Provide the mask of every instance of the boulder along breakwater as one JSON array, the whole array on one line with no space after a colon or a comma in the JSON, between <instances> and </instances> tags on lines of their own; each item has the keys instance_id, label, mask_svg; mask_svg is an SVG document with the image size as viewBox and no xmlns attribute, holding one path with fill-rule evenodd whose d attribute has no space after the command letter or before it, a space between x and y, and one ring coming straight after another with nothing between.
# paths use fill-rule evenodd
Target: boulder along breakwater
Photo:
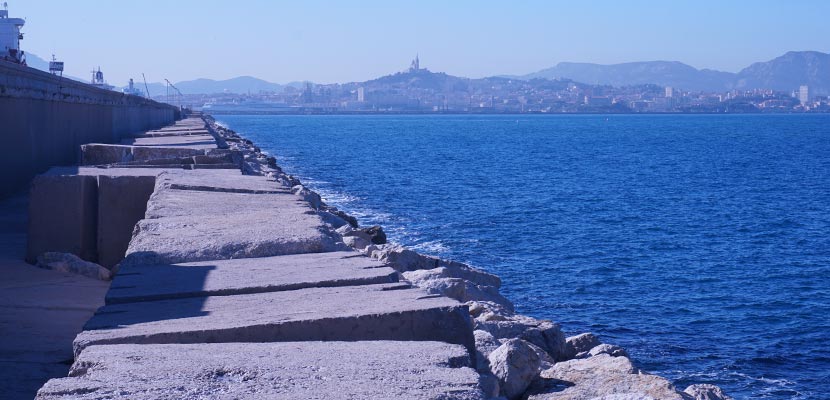
<instances>
[{"instance_id":1,"label":"boulder along breakwater","mask_svg":"<svg viewBox=\"0 0 830 400\"><path fill-rule=\"evenodd\" d=\"M88 144L81 147L81 167L55 168L35 178L31 189L28 258L50 269L56 259L113 280L103 305L73 342L75 359L68 377L50 380L39 390L37 398L253 398L594 399L728 399L717 386L705 385L676 388L666 379L641 371L621 347L604 343L590 332L566 338L557 323L516 314L512 303L499 293L500 278L465 264L425 255L387 242L381 226L363 227L350 215L329 205L239 133L218 125L210 116L195 115L167 127L138 134L116 145ZM77 213L55 212L50 200L60 196ZM71 253L88 261L84 263L56 253Z\"/></svg>"}]
</instances>

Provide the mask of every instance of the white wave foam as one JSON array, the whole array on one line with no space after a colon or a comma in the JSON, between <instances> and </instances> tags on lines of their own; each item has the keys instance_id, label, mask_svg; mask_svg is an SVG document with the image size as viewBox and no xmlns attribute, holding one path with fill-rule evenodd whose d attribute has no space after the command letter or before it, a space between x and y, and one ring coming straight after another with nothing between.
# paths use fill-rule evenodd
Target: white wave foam
<instances>
[{"instance_id":1,"label":"white wave foam","mask_svg":"<svg viewBox=\"0 0 830 400\"><path fill-rule=\"evenodd\" d=\"M419 252L423 252L427 254L435 255L451 251L449 247L437 240L419 243L412 246L411 245L411 249Z\"/></svg>"}]
</instances>

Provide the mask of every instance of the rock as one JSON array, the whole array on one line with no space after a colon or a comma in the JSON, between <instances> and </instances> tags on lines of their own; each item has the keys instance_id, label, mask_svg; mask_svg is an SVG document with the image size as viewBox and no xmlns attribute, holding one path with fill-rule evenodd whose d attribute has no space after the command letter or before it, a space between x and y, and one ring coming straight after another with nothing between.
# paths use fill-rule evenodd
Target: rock
<instances>
[{"instance_id":1,"label":"rock","mask_svg":"<svg viewBox=\"0 0 830 400\"><path fill-rule=\"evenodd\" d=\"M321 210L317 212L318 214L325 223L335 228L339 228L348 225L348 222L344 220L335 214L329 212L327 211Z\"/></svg>"},{"instance_id":2,"label":"rock","mask_svg":"<svg viewBox=\"0 0 830 400\"><path fill-rule=\"evenodd\" d=\"M502 305L497 303L486 301L469 301L464 304L468 305L470 313L473 318L477 318L482 315L486 313L495 314L501 315L506 317L514 314Z\"/></svg>"},{"instance_id":3,"label":"rock","mask_svg":"<svg viewBox=\"0 0 830 400\"><path fill-rule=\"evenodd\" d=\"M319 194L307 188L302 185L297 185L291 188L291 192L298 196L302 197L308 203L316 210L320 208L322 204L322 200Z\"/></svg>"},{"instance_id":4,"label":"rock","mask_svg":"<svg viewBox=\"0 0 830 400\"><path fill-rule=\"evenodd\" d=\"M107 281L111 279L111 272L107 269L97 264L83 260L72 254L67 253L47 252L37 257L37 267L63 272L76 274L95 279Z\"/></svg>"},{"instance_id":5,"label":"rock","mask_svg":"<svg viewBox=\"0 0 830 400\"><path fill-rule=\"evenodd\" d=\"M476 330L472 333L474 334L476 353L476 369L480 372L485 372L489 373L490 369L489 368L488 356L496 349L502 345L502 343L496 339L488 332L481 330Z\"/></svg>"},{"instance_id":6,"label":"rock","mask_svg":"<svg viewBox=\"0 0 830 400\"><path fill-rule=\"evenodd\" d=\"M628 357L627 352L622 348L620 346L607 344L601 344L594 347L589 351L589 356L596 356L600 354L607 354L613 357Z\"/></svg>"},{"instance_id":7,"label":"rock","mask_svg":"<svg viewBox=\"0 0 830 400\"><path fill-rule=\"evenodd\" d=\"M354 228L358 228L358 222L356 218L340 210L336 210L332 211L330 210L331 213L339 217L345 221L351 226Z\"/></svg>"},{"instance_id":8,"label":"rock","mask_svg":"<svg viewBox=\"0 0 830 400\"><path fill-rule=\"evenodd\" d=\"M543 349L556 361L561 361L565 359L566 351L565 337L558 324L545 320L538 320L529 317L518 315L507 317L506 320L497 320L483 321L480 315L475 321L475 329L482 329L492 334L495 338L500 339L520 338L536 345Z\"/></svg>"},{"instance_id":9,"label":"rock","mask_svg":"<svg viewBox=\"0 0 830 400\"><path fill-rule=\"evenodd\" d=\"M540 369L542 370L551 368L556 362L545 350L529 342L526 343L536 352L540 359Z\"/></svg>"},{"instance_id":10,"label":"rock","mask_svg":"<svg viewBox=\"0 0 830 400\"><path fill-rule=\"evenodd\" d=\"M487 372L481 374L479 378L479 387L483 393L483 394L486 399L490 399L497 398L500 394L500 390L499 379L491 373Z\"/></svg>"},{"instance_id":11,"label":"rock","mask_svg":"<svg viewBox=\"0 0 830 400\"><path fill-rule=\"evenodd\" d=\"M533 387L528 397L529 400L575 400L600 398L605 399L641 399L682 400L687 396L676 391L669 381L661 377L641 373L631 362L627 357L613 357L608 354L601 354L596 356L556 363L552 368L542 371L540 377L547 386L544 388Z\"/></svg>"},{"instance_id":12,"label":"rock","mask_svg":"<svg viewBox=\"0 0 830 400\"><path fill-rule=\"evenodd\" d=\"M431 294L439 294L459 301L464 303L466 296L466 285L465 281L455 278L448 278L444 277L442 268L438 268L431 270L410 271L402 273L405 278L416 286L426 291Z\"/></svg>"},{"instance_id":13,"label":"rock","mask_svg":"<svg viewBox=\"0 0 830 400\"><path fill-rule=\"evenodd\" d=\"M423 269L433 269L439 267L439 259L432 257L424 256L414 251L405 248L401 246L381 246L370 255L382 262L387 262L394 268L400 272L411 271Z\"/></svg>"},{"instance_id":14,"label":"rock","mask_svg":"<svg viewBox=\"0 0 830 400\"><path fill-rule=\"evenodd\" d=\"M720 387L709 384L697 384L687 387L684 391L684 393L688 394L695 400L732 400L732 397L726 395Z\"/></svg>"},{"instance_id":15,"label":"rock","mask_svg":"<svg viewBox=\"0 0 830 400\"><path fill-rule=\"evenodd\" d=\"M464 280L466 284L465 298L459 301L467 302L465 301L482 301L499 304L511 313L513 312L513 304L509 300L499 293L497 288L490 286L478 285L470 281ZM456 278L460 280L464 278Z\"/></svg>"},{"instance_id":16,"label":"rock","mask_svg":"<svg viewBox=\"0 0 830 400\"><path fill-rule=\"evenodd\" d=\"M566 338L566 351L565 359L582 358L581 356L587 356L589 351L595 347L601 344L601 343L597 337L591 333L584 333Z\"/></svg>"},{"instance_id":17,"label":"rock","mask_svg":"<svg viewBox=\"0 0 830 400\"><path fill-rule=\"evenodd\" d=\"M522 395L539 372L540 362L539 356L526 342L520 339L510 339L491 353L488 357L492 373L498 378L502 394L509 399L517 399Z\"/></svg>"},{"instance_id":18,"label":"rock","mask_svg":"<svg viewBox=\"0 0 830 400\"><path fill-rule=\"evenodd\" d=\"M512 304L498 292L498 288L477 285L458 276L453 276L450 269L444 266L432 269L424 269L412 271L406 271L402 273L408 280L419 287L428 288L435 288L435 290L428 290L432 293L438 293L446 295L462 302L475 301L482 301L496 304L500 304L502 309L509 309L512 313ZM451 292L445 291L449 288L453 288Z\"/></svg>"},{"instance_id":19,"label":"rock","mask_svg":"<svg viewBox=\"0 0 830 400\"><path fill-rule=\"evenodd\" d=\"M360 237L356 236L346 236L348 237L343 237L343 241L346 245L358 250L361 250L367 247L370 243L364 239Z\"/></svg>"},{"instance_id":20,"label":"rock","mask_svg":"<svg viewBox=\"0 0 830 400\"><path fill-rule=\"evenodd\" d=\"M387 238L385 233L381 227L376 225L371 227L362 229L362 231L366 233L370 238L371 243L379 245L387 243Z\"/></svg>"}]
</instances>

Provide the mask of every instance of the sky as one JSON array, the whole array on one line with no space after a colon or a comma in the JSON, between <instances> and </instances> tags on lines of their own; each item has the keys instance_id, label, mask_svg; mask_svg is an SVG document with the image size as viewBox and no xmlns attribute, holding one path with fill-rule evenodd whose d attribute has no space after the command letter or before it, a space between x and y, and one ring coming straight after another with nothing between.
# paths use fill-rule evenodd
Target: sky
<instances>
[{"instance_id":1,"label":"sky","mask_svg":"<svg viewBox=\"0 0 830 400\"><path fill-rule=\"evenodd\" d=\"M130 77L140 80L143 72L149 82L161 82L166 78L174 82L198 78L223 79L246 75L278 83L309 81L320 83L363 81L406 69L417 53L423 68L471 78L505 74L520 75L544 69L563 61L602 63L660 60L682 61L695 67L736 72L754 62L766 61L792 50L830 51L830 0L627 0L557 1L423 0L395 1L239 0L235 1L147 0L3 0L9 3L10 16L26 19L22 49L48 60L54 54L65 63L66 74L85 78L99 65L110 83L123 86Z\"/></svg>"}]
</instances>

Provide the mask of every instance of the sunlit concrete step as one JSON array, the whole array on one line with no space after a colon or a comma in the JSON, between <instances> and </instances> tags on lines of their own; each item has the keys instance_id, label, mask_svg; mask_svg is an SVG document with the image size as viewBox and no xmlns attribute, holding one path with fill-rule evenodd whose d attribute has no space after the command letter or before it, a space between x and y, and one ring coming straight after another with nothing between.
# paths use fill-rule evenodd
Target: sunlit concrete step
<instances>
[{"instance_id":1,"label":"sunlit concrete step","mask_svg":"<svg viewBox=\"0 0 830 400\"><path fill-rule=\"evenodd\" d=\"M217 260L167 265L152 265L126 266L121 268L112 283L106 298L107 304L204 296L245 294L292 290L316 287L354 286L398 282L397 272L381 262L369 258L357 252L344 251L339 252L300 254L275 257Z\"/></svg>"},{"instance_id":2,"label":"sunlit concrete step","mask_svg":"<svg viewBox=\"0 0 830 400\"><path fill-rule=\"evenodd\" d=\"M404 284L381 284L375 285L303 289L288 291L226 296L199 297L106 305L97 311L74 341L74 351L77 356L86 347L101 344L201 343L243 342L391 340L420 341L438 341L463 345L469 350L474 351L471 320L466 306L446 297L432 295Z\"/></svg>"},{"instance_id":3,"label":"sunlit concrete step","mask_svg":"<svg viewBox=\"0 0 830 400\"><path fill-rule=\"evenodd\" d=\"M462 346L433 342L358 341L350 342L230 343L208 344L125 345L94 346L85 350L76 361L68 378L51 379L39 390L37 399L96 399L127 398L135 400L169 398L223 399L228 398L295 399L448 399L472 400L485 398L478 386L479 375L471 368L471 362Z\"/></svg>"}]
</instances>

